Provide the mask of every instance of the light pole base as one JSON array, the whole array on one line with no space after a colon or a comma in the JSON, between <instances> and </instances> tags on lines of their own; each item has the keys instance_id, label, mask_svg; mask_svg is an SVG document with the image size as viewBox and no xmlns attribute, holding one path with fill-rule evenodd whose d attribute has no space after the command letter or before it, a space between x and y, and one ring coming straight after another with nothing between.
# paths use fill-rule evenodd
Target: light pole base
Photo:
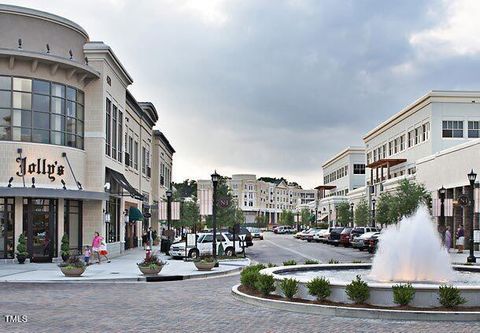
<instances>
[{"instance_id":1,"label":"light pole base","mask_svg":"<svg viewBox=\"0 0 480 333\"><path fill-rule=\"evenodd\" d=\"M471 256L467 257L467 263L476 263L476 257L474 256Z\"/></svg>"}]
</instances>

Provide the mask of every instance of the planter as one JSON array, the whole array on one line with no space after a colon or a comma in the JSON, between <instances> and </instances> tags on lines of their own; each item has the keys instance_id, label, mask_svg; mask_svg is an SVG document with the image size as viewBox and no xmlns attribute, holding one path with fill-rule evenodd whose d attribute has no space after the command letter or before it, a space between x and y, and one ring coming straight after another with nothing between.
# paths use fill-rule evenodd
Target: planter
<instances>
[{"instance_id":1,"label":"planter","mask_svg":"<svg viewBox=\"0 0 480 333\"><path fill-rule=\"evenodd\" d=\"M70 256L69 254L62 254L61 256L63 261L65 262L68 261L68 260Z\"/></svg>"},{"instance_id":2,"label":"planter","mask_svg":"<svg viewBox=\"0 0 480 333\"><path fill-rule=\"evenodd\" d=\"M159 273L162 269L164 265L159 265L152 268L148 266L142 266L138 265L139 270L141 271L143 275L158 275Z\"/></svg>"},{"instance_id":3,"label":"planter","mask_svg":"<svg viewBox=\"0 0 480 333\"><path fill-rule=\"evenodd\" d=\"M20 255L18 253L16 257L19 264L24 264L26 260L27 256L25 255Z\"/></svg>"},{"instance_id":4,"label":"planter","mask_svg":"<svg viewBox=\"0 0 480 333\"><path fill-rule=\"evenodd\" d=\"M215 267L217 263L216 261L209 262L203 261L194 261L195 267L196 265L197 270L202 271L209 271Z\"/></svg>"},{"instance_id":5,"label":"planter","mask_svg":"<svg viewBox=\"0 0 480 333\"><path fill-rule=\"evenodd\" d=\"M67 266L63 267L60 267L61 270L63 274L67 277L80 277L84 272L86 268L84 267L76 267Z\"/></svg>"}]
</instances>

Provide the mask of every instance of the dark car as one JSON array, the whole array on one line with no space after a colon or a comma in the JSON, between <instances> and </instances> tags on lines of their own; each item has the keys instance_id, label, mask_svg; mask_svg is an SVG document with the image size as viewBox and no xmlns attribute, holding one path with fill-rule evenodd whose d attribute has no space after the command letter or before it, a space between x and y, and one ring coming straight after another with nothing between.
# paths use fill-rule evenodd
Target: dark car
<instances>
[{"instance_id":1,"label":"dark car","mask_svg":"<svg viewBox=\"0 0 480 333\"><path fill-rule=\"evenodd\" d=\"M375 233L377 234L372 235L370 239L368 241L368 252L372 254L373 254L377 251L378 245L379 238L378 240L378 238L380 234L379 233Z\"/></svg>"},{"instance_id":2,"label":"dark car","mask_svg":"<svg viewBox=\"0 0 480 333\"><path fill-rule=\"evenodd\" d=\"M340 235L341 233L344 229L344 227L334 227L336 228L332 228L328 239L328 244L338 246L340 241Z\"/></svg>"},{"instance_id":3,"label":"dark car","mask_svg":"<svg viewBox=\"0 0 480 333\"><path fill-rule=\"evenodd\" d=\"M348 247L352 244L350 243L351 237L351 233L353 229L354 228L347 227L343 229L343 230L340 234L340 236L339 243L343 245L344 247Z\"/></svg>"},{"instance_id":4,"label":"dark car","mask_svg":"<svg viewBox=\"0 0 480 333\"><path fill-rule=\"evenodd\" d=\"M240 230L238 234L237 235L239 236L240 240L245 241L245 247L249 247L253 245L253 238L250 232L247 228L248 227L240 227ZM231 228L227 228L229 229L222 228L221 231L224 232L228 232L233 234L233 229Z\"/></svg>"}]
</instances>

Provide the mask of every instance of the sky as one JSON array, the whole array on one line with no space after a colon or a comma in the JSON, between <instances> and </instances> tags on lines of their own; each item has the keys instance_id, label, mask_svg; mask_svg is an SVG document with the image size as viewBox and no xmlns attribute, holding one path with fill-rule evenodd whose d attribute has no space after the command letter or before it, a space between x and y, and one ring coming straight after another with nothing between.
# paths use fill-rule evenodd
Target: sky
<instances>
[{"instance_id":1,"label":"sky","mask_svg":"<svg viewBox=\"0 0 480 333\"><path fill-rule=\"evenodd\" d=\"M176 182L186 179L207 179L214 170L223 175L250 173L260 176L284 177L309 189L323 183L322 163L348 146L363 145L362 137L377 125L431 90L480 90L480 0L405 0L401 1L365 0L84 0L18 0L2 2L43 10L68 18L86 29L91 40L100 40L110 45L135 82L130 88L138 101L152 101L159 114L158 127L164 132L175 149L173 177Z\"/></svg>"}]
</instances>

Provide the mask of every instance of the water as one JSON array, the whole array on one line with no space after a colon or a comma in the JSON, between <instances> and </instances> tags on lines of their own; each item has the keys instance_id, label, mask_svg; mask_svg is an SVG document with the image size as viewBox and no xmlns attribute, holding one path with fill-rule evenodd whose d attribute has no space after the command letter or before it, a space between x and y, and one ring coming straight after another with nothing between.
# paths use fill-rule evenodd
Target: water
<instances>
[{"instance_id":1,"label":"water","mask_svg":"<svg viewBox=\"0 0 480 333\"><path fill-rule=\"evenodd\" d=\"M432 219L426 207L421 206L414 215L404 218L396 225L391 225L384 229L379 238L379 246L376 254L373 259L371 272L369 277L374 280L383 282L396 281L405 281L413 282L417 281L440 282L449 282L454 280L454 274L451 265L449 255L446 250L442 245L440 236Z\"/></svg>"}]
</instances>

